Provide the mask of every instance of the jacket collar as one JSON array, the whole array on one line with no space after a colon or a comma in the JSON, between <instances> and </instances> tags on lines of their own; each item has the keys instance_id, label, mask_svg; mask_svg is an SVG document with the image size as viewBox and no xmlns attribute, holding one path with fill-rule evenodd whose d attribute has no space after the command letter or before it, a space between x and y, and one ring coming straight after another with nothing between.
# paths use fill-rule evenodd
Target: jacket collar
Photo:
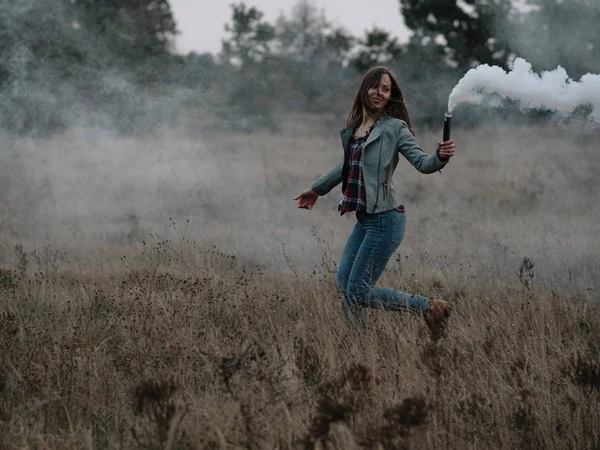
<instances>
[{"instance_id":1,"label":"jacket collar","mask_svg":"<svg viewBox=\"0 0 600 450\"><path fill-rule=\"evenodd\" d=\"M365 144L365 148L371 143L381 136L382 130L381 125L391 118L387 114L383 114L378 120L376 125L371 133L368 138ZM353 128L345 128L340 131L343 147L343 149L347 149L349 142L352 137L353 132Z\"/></svg>"},{"instance_id":2,"label":"jacket collar","mask_svg":"<svg viewBox=\"0 0 600 450\"><path fill-rule=\"evenodd\" d=\"M371 143L377 139L379 138L382 133L382 129L380 126L376 126L371 133L368 138L365 144L365 148Z\"/></svg>"}]
</instances>

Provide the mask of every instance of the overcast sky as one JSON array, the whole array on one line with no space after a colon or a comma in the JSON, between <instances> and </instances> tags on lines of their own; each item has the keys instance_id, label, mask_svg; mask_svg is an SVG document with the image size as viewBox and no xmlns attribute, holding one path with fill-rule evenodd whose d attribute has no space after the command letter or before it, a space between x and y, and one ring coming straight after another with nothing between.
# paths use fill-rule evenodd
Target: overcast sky
<instances>
[{"instance_id":1,"label":"overcast sky","mask_svg":"<svg viewBox=\"0 0 600 450\"><path fill-rule=\"evenodd\" d=\"M224 35L224 25L230 21L231 13L230 4L241 0L171 0L171 5L180 33L177 39L177 51L185 54L192 50L200 53L207 52L216 53L220 51L222 39ZM327 18L336 25L344 27L354 35L362 37L366 29L370 29L375 25L388 31L404 42L408 39L409 32L404 24L399 8L400 0L316 0L316 5L325 10ZM281 12L287 15L298 0L245 0L246 5L255 7L265 14L265 19L273 24Z\"/></svg>"}]
</instances>

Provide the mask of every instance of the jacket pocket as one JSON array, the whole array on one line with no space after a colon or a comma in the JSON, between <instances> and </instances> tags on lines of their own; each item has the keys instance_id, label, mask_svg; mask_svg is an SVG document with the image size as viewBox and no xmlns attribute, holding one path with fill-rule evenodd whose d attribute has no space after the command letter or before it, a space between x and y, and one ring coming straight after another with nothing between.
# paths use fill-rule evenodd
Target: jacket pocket
<instances>
[{"instance_id":1,"label":"jacket pocket","mask_svg":"<svg viewBox=\"0 0 600 450\"><path fill-rule=\"evenodd\" d=\"M383 201L385 201L388 195L388 183L384 181L382 184L383 190Z\"/></svg>"}]
</instances>

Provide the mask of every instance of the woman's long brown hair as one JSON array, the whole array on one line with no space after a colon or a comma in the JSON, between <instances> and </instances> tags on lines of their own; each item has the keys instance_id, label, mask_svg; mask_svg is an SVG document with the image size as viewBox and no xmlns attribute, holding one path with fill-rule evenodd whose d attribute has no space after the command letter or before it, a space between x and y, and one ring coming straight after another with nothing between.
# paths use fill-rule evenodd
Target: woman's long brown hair
<instances>
[{"instance_id":1,"label":"woman's long brown hair","mask_svg":"<svg viewBox=\"0 0 600 450\"><path fill-rule=\"evenodd\" d=\"M387 74L390 78L392 86L390 98L386 104L383 111L387 115L403 120L407 125L411 133L414 135L414 130L412 127L403 94L397 81L395 76L391 70L383 66L377 66L368 70L363 77L360 88L355 97L352 108L346 122L346 127L353 128L360 126L363 120L363 106L369 115L376 117L381 113L371 105L368 96L368 91L371 86L378 85L383 75Z\"/></svg>"}]
</instances>

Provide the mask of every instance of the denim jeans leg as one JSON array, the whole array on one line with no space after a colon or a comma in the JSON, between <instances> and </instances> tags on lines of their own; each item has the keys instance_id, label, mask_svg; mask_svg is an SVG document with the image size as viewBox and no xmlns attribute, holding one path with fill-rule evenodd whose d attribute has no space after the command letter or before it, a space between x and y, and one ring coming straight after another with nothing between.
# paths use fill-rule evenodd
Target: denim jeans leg
<instances>
[{"instance_id":1,"label":"denim jeans leg","mask_svg":"<svg viewBox=\"0 0 600 450\"><path fill-rule=\"evenodd\" d=\"M358 252L364 238L365 233L361 224L357 221L347 241L339 262L336 280L337 289L344 297L342 304L342 312L347 322L352 326L356 326L360 327L364 326L365 320L365 312L362 305L356 303L347 296L347 292L348 280Z\"/></svg>"},{"instance_id":2,"label":"denim jeans leg","mask_svg":"<svg viewBox=\"0 0 600 450\"><path fill-rule=\"evenodd\" d=\"M405 228L405 213L395 210L376 214L359 216L359 223L364 231L364 236L348 278L346 296L354 302L366 306L395 310L408 309L418 312L424 312L428 309L429 300L423 296L411 295L389 288L375 287L389 260L400 244L404 236Z\"/></svg>"}]
</instances>

